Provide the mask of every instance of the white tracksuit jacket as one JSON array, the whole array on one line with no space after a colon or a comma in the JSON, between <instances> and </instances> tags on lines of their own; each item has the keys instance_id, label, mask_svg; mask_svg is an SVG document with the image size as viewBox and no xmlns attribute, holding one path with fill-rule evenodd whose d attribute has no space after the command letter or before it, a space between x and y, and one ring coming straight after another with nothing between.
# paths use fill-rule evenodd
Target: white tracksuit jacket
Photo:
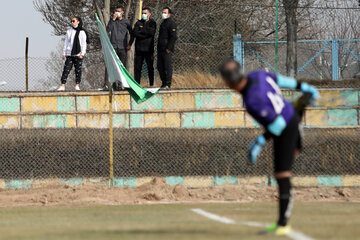
<instances>
[{"instance_id":1,"label":"white tracksuit jacket","mask_svg":"<svg viewBox=\"0 0 360 240\"><path fill-rule=\"evenodd\" d=\"M63 55L66 56L71 56L72 49L75 36L76 32L76 30L71 27L67 30L66 34L64 47L63 51ZM80 53L75 56L84 56L86 53L87 44L86 41L86 36L85 31L81 30L79 34L79 38L81 49Z\"/></svg>"}]
</instances>

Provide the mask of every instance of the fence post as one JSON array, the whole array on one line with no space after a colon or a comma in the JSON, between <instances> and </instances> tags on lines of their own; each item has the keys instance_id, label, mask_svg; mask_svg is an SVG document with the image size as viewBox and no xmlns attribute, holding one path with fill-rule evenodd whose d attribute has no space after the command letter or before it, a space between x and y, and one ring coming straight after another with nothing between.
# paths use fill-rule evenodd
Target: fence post
<instances>
[{"instance_id":1,"label":"fence post","mask_svg":"<svg viewBox=\"0 0 360 240\"><path fill-rule=\"evenodd\" d=\"M112 111L113 103L113 95L112 86L110 82L109 91L109 173L110 181L109 185L111 189L113 186L114 177L113 158L113 109Z\"/></svg>"},{"instance_id":2,"label":"fence post","mask_svg":"<svg viewBox=\"0 0 360 240\"><path fill-rule=\"evenodd\" d=\"M26 80L25 78L26 82L26 91L28 91L29 83L29 70L28 53L29 43L29 39L27 36L26 38L25 55L25 74Z\"/></svg>"},{"instance_id":3,"label":"fence post","mask_svg":"<svg viewBox=\"0 0 360 240\"><path fill-rule=\"evenodd\" d=\"M244 43L243 43L241 38L241 34L235 34L233 37L233 51L234 59L240 63L243 69L243 71L245 70L244 61Z\"/></svg>"},{"instance_id":4,"label":"fence post","mask_svg":"<svg viewBox=\"0 0 360 240\"><path fill-rule=\"evenodd\" d=\"M338 62L339 58L338 51L338 40L332 40L332 80L337 81L339 77L339 69Z\"/></svg>"}]
</instances>

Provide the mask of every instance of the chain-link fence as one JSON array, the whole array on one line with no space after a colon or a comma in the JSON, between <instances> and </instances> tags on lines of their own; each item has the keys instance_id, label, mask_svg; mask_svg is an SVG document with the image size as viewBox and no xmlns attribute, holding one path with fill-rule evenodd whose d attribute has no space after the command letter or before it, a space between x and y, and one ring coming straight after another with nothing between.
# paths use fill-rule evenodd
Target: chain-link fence
<instances>
[{"instance_id":1,"label":"chain-link fence","mask_svg":"<svg viewBox=\"0 0 360 240\"><path fill-rule=\"evenodd\" d=\"M94 92L104 84L104 66L102 53L97 50L101 46L91 46L84 63L81 89L91 91L70 92L74 86L74 74L69 77L67 87L68 92L26 93L0 93L0 100L0 164L0 180L17 179L39 180L50 179L80 179L78 183L100 179L108 181L112 172L115 178L132 179L160 176L173 177L180 183L184 177L232 177L249 178L255 176L269 176L273 174L272 142L268 144L254 166L249 165L247 160L250 143L262 131L254 120L245 112L241 98L236 94L224 89L193 90L188 88L219 88L223 86L220 79L216 76L219 62L226 57L233 55L233 35L240 32L243 37L245 69L249 71L274 66L274 43L257 44L257 41L274 41L274 7L262 4L255 4L251 1L200 1L168 1L150 3L154 19L161 24L160 13L163 6L168 5L175 10L174 18L178 26L178 38L174 55L174 88L185 88L180 90L162 91L142 104L136 104L125 91L115 92L110 102L108 92ZM325 80L333 78L333 49L325 45L330 42L298 42L298 77L315 80L318 85L345 87L355 87L355 89L324 89L321 93L323 102L318 106L307 110L304 118L305 128L303 152L295 162L293 169L295 176L356 176L360 174L359 80L344 81L353 77L359 70L357 54L359 41L338 42L338 77L337 85ZM53 91L59 86L63 65L61 51L48 58L29 58L29 91ZM0 59L0 81L8 84L0 86L0 91L25 91L25 58ZM286 45L279 42L279 72L286 73ZM144 65L142 85L147 87L147 73ZM306 20L312 10L301 11L302 21ZM284 94L291 100L295 95L291 92ZM158 75L154 86L160 86ZM284 29L280 29L280 37L284 35ZM309 30L304 24L301 29Z\"/></svg>"},{"instance_id":2,"label":"chain-link fence","mask_svg":"<svg viewBox=\"0 0 360 240\"><path fill-rule=\"evenodd\" d=\"M173 56L173 67L174 71L173 88L220 88L224 86L217 76L217 69L220 62L225 58L233 55L233 34L241 34L244 44L244 64L247 72L254 70L267 68L272 72L275 67L275 37L274 33L275 5L269 2L255 3L251 1L237 1L233 0L219 1L206 0L202 1L163 0L146 2L152 11L152 17L157 23L157 32L155 36L155 86L161 85L158 73L156 69L156 45L159 27L162 21L160 14L163 6L170 6L174 12L173 16L178 26L178 39L175 45L175 52ZM298 8L298 18L299 26L298 39L314 39L298 42L297 73L298 78L308 80L315 80L317 85L336 87L358 87L360 83L358 78L360 70L358 53L359 49L359 42L357 33L350 33L340 20L343 15L357 17L356 9L349 8L337 8L310 1L306 4L302 2ZM30 57L29 62L29 91L51 91L58 87L64 63L61 58L62 53L61 49L55 49L50 58L38 58ZM103 85L105 68L100 44L95 19L90 19L86 27L90 32L92 42L89 47L87 56L84 60L82 90L88 90L100 89ZM1 86L0 91L25 91L25 59L0 59L0 81L7 81L7 86ZM284 7L280 0L279 21L279 72L286 75L286 35ZM319 27L333 14L339 14L338 33L324 36ZM315 40L319 39L340 39L353 39L352 41L337 41L337 79L345 81L332 82L334 74L334 47L331 40ZM148 88L147 71L146 64L144 63L141 85ZM74 88L74 76L70 76L68 83L70 90ZM93 16L96 11L95 8L85 14ZM128 64L130 72L133 68L133 58ZM134 13L130 12L130 20Z\"/></svg>"},{"instance_id":3,"label":"chain-link fence","mask_svg":"<svg viewBox=\"0 0 360 240\"><path fill-rule=\"evenodd\" d=\"M360 45L360 40L347 40L302 40L297 43L298 52L297 59L298 69L296 74L299 79L307 79L319 81L329 80L327 81L350 80L359 80L359 75L360 69L359 60L360 58L358 54ZM248 72L260 69L267 69L270 71L275 71L275 42L246 42L243 44L244 52L243 60L245 68ZM286 74L286 55L287 49L286 42L279 42L278 53L279 57L278 62L278 71L283 74ZM343 85L351 85L351 82L343 82ZM356 85L356 81L352 83Z\"/></svg>"},{"instance_id":4,"label":"chain-link fence","mask_svg":"<svg viewBox=\"0 0 360 240\"><path fill-rule=\"evenodd\" d=\"M251 176L273 175L273 162L271 144L264 150L254 167L249 164L247 158L250 144L260 131L253 129L241 129L237 131L233 129L194 130L188 129L147 129L143 130L125 129L114 131L114 177L196 176L240 176L244 178ZM2 141L1 156L2 168L0 178L5 179L79 178L109 178L109 138L107 129L67 129L57 130L53 129L39 130L2 130ZM360 165L358 158L360 151L357 146L360 144L359 129L305 129L305 135L304 150L294 164L293 171L295 176L346 175L360 175Z\"/></svg>"},{"instance_id":5,"label":"chain-link fence","mask_svg":"<svg viewBox=\"0 0 360 240\"><path fill-rule=\"evenodd\" d=\"M26 63L25 56L21 58L16 58L0 59L0 81L2 84L0 91L26 91ZM51 77L52 72L46 70L46 65L49 60L48 58L30 57L28 60L29 78L28 80L30 85L28 90L36 90L37 86L43 84L47 84Z\"/></svg>"},{"instance_id":6,"label":"chain-link fence","mask_svg":"<svg viewBox=\"0 0 360 240\"><path fill-rule=\"evenodd\" d=\"M112 113L109 112L109 96L105 93L36 93L4 94L0 97L1 105L0 120L1 134L0 163L0 179L57 180L78 179L79 183L95 181L108 181L112 170L115 179L134 179L156 177L154 176L183 178L190 177L237 177L244 179L261 176L272 176L273 170L272 142L268 143L255 165L250 165L247 160L251 143L261 131L258 125L244 110L242 101L239 95L227 90L187 90L185 91L163 91L141 104L137 104L126 93L117 93L113 96ZM357 90L332 91L334 102L306 110L304 120L305 128L302 153L294 162L293 171L295 176L317 177L322 176L355 176L360 174L360 163L359 94ZM293 99L295 95L291 92L286 92L286 98Z\"/></svg>"}]
</instances>

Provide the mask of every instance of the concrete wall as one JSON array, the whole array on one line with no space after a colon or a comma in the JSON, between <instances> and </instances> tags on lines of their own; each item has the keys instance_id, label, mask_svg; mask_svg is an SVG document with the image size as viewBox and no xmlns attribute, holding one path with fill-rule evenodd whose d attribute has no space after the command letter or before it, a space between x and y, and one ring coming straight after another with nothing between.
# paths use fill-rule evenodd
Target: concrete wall
<instances>
[{"instance_id":1,"label":"concrete wall","mask_svg":"<svg viewBox=\"0 0 360 240\"><path fill-rule=\"evenodd\" d=\"M259 126L245 111L241 97L237 94L228 90L174 90L172 91L162 91L144 103L136 104L126 92L118 92L114 94L113 113L113 127L118 128L220 128L225 127L238 128ZM106 92L70 93L55 93L0 93L0 128L9 129L54 128L109 128L109 97ZM318 106L307 110L304 119L305 126L312 127L359 127L359 89L320 89L321 98ZM299 93L292 91L283 91L284 96L290 100L296 99Z\"/></svg>"}]
</instances>

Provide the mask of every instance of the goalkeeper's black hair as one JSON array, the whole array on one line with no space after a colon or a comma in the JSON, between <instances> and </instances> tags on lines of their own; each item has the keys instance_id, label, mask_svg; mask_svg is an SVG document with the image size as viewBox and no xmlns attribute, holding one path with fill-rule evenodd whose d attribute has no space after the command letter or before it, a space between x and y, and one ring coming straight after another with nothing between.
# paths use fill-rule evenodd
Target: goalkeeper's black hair
<instances>
[{"instance_id":1,"label":"goalkeeper's black hair","mask_svg":"<svg viewBox=\"0 0 360 240\"><path fill-rule=\"evenodd\" d=\"M231 83L236 84L240 82L244 77L244 76L242 73L242 68L239 62L238 62L232 58L227 58L220 64L219 69L221 75L224 80ZM231 69L228 69L226 68L229 63L233 63L235 64L235 68Z\"/></svg>"}]
</instances>

